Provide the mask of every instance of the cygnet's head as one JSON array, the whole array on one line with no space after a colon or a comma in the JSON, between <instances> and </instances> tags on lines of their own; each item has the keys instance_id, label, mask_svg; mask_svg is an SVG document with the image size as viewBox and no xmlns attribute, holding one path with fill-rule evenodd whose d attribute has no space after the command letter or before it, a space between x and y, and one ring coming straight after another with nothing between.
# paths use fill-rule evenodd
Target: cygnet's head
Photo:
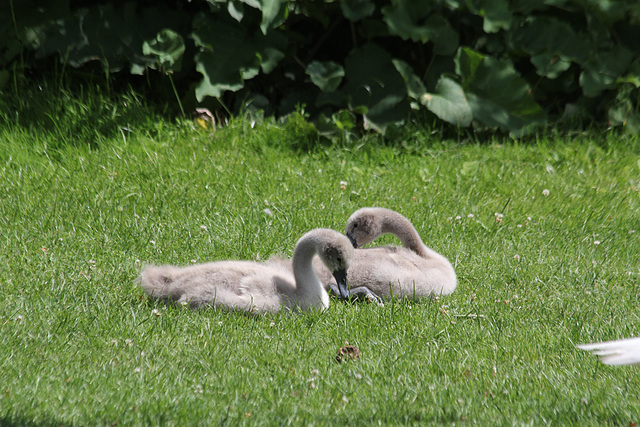
<instances>
[{"instance_id":1,"label":"cygnet's head","mask_svg":"<svg viewBox=\"0 0 640 427\"><path fill-rule=\"evenodd\" d=\"M336 240L327 242L319 250L318 255L335 278L338 289L342 298L349 298L349 290L347 280L347 271L354 257L354 248L344 236L336 232Z\"/></svg>"},{"instance_id":2,"label":"cygnet's head","mask_svg":"<svg viewBox=\"0 0 640 427\"><path fill-rule=\"evenodd\" d=\"M345 233L355 248L363 246L373 241L383 234L382 229L383 220L388 209L380 208L361 208L352 214L347 223Z\"/></svg>"}]
</instances>

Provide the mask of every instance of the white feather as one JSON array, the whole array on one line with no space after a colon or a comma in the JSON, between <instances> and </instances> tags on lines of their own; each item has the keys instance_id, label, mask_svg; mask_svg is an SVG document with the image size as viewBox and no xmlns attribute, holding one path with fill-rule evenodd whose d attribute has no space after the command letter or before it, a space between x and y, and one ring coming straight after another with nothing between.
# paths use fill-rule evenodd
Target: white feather
<instances>
[{"instance_id":1,"label":"white feather","mask_svg":"<svg viewBox=\"0 0 640 427\"><path fill-rule=\"evenodd\" d=\"M577 345L576 347L583 350L588 351L600 357L601 362L610 365L635 365L640 364L640 337L632 338L603 342Z\"/></svg>"}]
</instances>

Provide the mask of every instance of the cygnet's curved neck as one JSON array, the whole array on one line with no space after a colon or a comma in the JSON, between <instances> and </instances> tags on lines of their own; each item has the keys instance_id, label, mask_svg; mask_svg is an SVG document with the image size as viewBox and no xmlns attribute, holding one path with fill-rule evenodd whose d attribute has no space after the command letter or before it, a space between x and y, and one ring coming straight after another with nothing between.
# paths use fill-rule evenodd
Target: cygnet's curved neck
<instances>
[{"instance_id":1,"label":"cygnet's curved neck","mask_svg":"<svg viewBox=\"0 0 640 427\"><path fill-rule=\"evenodd\" d=\"M431 251L425 246L413 224L405 217L398 213L393 211L386 211L382 218L381 229L382 233L389 233L394 235L399 238L403 245L407 248L415 252L422 257L429 257L432 251Z\"/></svg>"},{"instance_id":2,"label":"cygnet's curved neck","mask_svg":"<svg viewBox=\"0 0 640 427\"><path fill-rule=\"evenodd\" d=\"M327 293L312 267L312 259L317 253L319 243L315 237L311 235L307 235L300 239L295 247L292 259L294 277L296 282L295 299L294 303L304 310L311 308L322 309L328 308L329 304L329 297Z\"/></svg>"}]
</instances>

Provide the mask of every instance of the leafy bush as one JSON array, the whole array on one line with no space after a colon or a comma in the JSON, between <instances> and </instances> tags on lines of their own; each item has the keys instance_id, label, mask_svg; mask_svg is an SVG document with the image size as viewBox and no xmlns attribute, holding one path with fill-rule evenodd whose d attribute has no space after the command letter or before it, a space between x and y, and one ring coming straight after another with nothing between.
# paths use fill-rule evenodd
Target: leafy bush
<instances>
[{"instance_id":1,"label":"leafy bush","mask_svg":"<svg viewBox=\"0 0 640 427\"><path fill-rule=\"evenodd\" d=\"M0 9L0 88L8 88L11 73L36 64L38 59L57 54L62 62L77 68L98 59L109 73L127 70L132 74L142 74L151 69L166 75L182 103L194 96L199 104L213 98L230 113L253 107L282 117L301 108L323 136L344 135L361 128L387 132L416 117L432 116L457 128L498 128L518 137L549 125L578 126L595 121L636 131L640 130L638 107L640 70L640 3L634 0L607 2L596 0L386 0L209 0L150 2L102 2L88 6L67 0L54 0L44 6L35 0L10 1Z\"/></svg>"}]
</instances>

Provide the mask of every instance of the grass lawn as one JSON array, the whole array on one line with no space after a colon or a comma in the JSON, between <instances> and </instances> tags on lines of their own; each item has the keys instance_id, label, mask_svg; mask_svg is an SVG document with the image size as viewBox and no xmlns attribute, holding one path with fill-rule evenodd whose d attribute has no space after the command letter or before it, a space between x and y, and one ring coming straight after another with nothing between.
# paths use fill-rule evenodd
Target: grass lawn
<instances>
[{"instance_id":1,"label":"grass lawn","mask_svg":"<svg viewBox=\"0 0 640 427\"><path fill-rule=\"evenodd\" d=\"M130 123L116 110L104 126L118 131L98 135L80 110L63 114L53 128L12 124L4 120L0 133L0 425L370 425L435 424L522 425L635 425L640 423L640 372L636 367L607 367L573 344L640 335L640 265L640 143L634 138L592 133L577 137L546 137L521 143L500 139L483 143L447 140L423 130L410 131L402 145L369 138L308 150L310 132L299 122L282 125L272 122L255 125L247 118L213 133L191 124L170 124L159 119ZM460 280L454 295L423 301L388 301L384 307L336 302L324 313L266 315L255 317L215 310L192 311L149 302L133 282L144 263L186 264L231 258L262 260L276 253L290 256L296 240L310 228L327 227L342 230L350 213L363 206L382 206L397 210L412 220L427 245L451 259ZM360 359L337 363L336 351L347 342L360 348ZM88 101L67 100L68 108ZM398 243L390 236L375 243Z\"/></svg>"}]
</instances>

